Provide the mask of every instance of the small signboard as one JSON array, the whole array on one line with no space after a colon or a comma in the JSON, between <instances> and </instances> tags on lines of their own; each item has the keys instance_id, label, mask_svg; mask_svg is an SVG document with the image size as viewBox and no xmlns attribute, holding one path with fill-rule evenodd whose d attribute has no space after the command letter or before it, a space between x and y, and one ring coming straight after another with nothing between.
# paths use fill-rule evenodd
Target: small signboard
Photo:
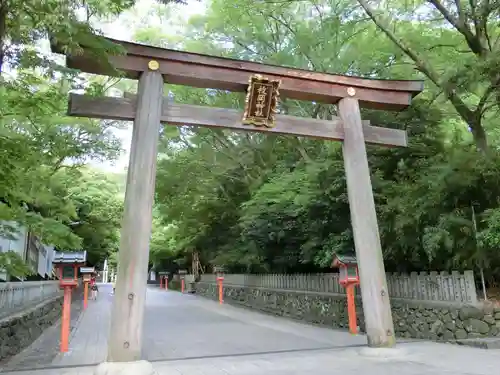
<instances>
[{"instance_id":1,"label":"small signboard","mask_svg":"<svg viewBox=\"0 0 500 375\"><path fill-rule=\"evenodd\" d=\"M275 117L277 104L279 96L279 92L280 80L271 80L260 75L254 75L250 77L245 104L245 109L243 119L243 124L250 125L272 127L275 125Z\"/></svg>"},{"instance_id":2,"label":"small signboard","mask_svg":"<svg viewBox=\"0 0 500 375\"><path fill-rule=\"evenodd\" d=\"M95 272L95 268L93 267L80 267L80 272L83 274L91 274Z\"/></svg>"}]
</instances>

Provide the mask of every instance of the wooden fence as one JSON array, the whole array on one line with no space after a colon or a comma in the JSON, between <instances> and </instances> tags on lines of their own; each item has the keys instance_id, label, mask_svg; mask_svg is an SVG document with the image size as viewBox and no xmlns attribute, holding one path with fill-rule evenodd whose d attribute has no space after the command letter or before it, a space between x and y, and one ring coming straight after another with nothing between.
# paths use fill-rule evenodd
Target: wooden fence
<instances>
[{"instance_id":1,"label":"wooden fence","mask_svg":"<svg viewBox=\"0 0 500 375\"><path fill-rule=\"evenodd\" d=\"M474 280L473 271L455 272L450 273L444 272L426 272L405 274L387 273L388 293L393 298L463 303L472 304L478 303ZM224 285L230 285L248 287L305 291L325 293L345 294L344 288L339 285L339 273L329 273L326 274L225 274L224 279ZM200 282L215 283L215 274L206 274L201 276ZM360 293L359 288L355 292Z\"/></svg>"}]
</instances>

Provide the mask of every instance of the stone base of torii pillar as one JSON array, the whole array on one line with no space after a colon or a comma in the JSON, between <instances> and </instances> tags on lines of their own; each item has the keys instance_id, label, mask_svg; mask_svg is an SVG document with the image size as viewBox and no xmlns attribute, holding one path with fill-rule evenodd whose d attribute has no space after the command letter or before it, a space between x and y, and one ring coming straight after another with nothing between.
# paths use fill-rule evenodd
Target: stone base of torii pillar
<instances>
[{"instance_id":1,"label":"stone base of torii pillar","mask_svg":"<svg viewBox=\"0 0 500 375\"><path fill-rule=\"evenodd\" d=\"M153 366L150 362L146 361L137 361L135 362L106 362L98 365L94 372L94 375L158 375L158 373L154 370Z\"/></svg>"}]
</instances>

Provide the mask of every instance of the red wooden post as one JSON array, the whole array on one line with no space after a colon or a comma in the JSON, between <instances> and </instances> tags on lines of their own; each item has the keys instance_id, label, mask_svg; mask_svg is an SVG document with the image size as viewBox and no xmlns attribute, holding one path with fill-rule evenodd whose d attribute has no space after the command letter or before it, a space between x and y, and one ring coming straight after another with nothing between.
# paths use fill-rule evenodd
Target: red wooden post
<instances>
[{"instance_id":1,"label":"red wooden post","mask_svg":"<svg viewBox=\"0 0 500 375\"><path fill-rule=\"evenodd\" d=\"M218 294L219 304L223 304L223 291L224 271L224 267L222 266L215 266L213 270L216 275L217 284L218 286Z\"/></svg>"},{"instance_id":2,"label":"red wooden post","mask_svg":"<svg viewBox=\"0 0 500 375\"><path fill-rule=\"evenodd\" d=\"M222 304L223 304L223 280L225 280L221 277L220 277L216 280L218 280L218 285L219 303Z\"/></svg>"},{"instance_id":3,"label":"red wooden post","mask_svg":"<svg viewBox=\"0 0 500 375\"><path fill-rule=\"evenodd\" d=\"M87 309L88 305L88 286L89 286L87 281L84 281L84 310Z\"/></svg>"},{"instance_id":4,"label":"red wooden post","mask_svg":"<svg viewBox=\"0 0 500 375\"><path fill-rule=\"evenodd\" d=\"M179 270L178 272L180 280L181 280L181 293L184 293L185 287L185 279L187 274L187 270Z\"/></svg>"},{"instance_id":5,"label":"red wooden post","mask_svg":"<svg viewBox=\"0 0 500 375\"><path fill-rule=\"evenodd\" d=\"M168 276L166 276L165 279L165 290L168 290Z\"/></svg>"},{"instance_id":6,"label":"red wooden post","mask_svg":"<svg viewBox=\"0 0 500 375\"><path fill-rule=\"evenodd\" d=\"M80 271L83 276L84 290L84 309L87 309L88 305L88 301L89 283L91 280L91 275L95 272L95 268L93 267L80 267ZM75 281L77 277L77 275L76 274L75 277Z\"/></svg>"},{"instance_id":7,"label":"red wooden post","mask_svg":"<svg viewBox=\"0 0 500 375\"><path fill-rule=\"evenodd\" d=\"M355 302L355 288L354 284L350 283L346 285L347 298L348 318L349 328L349 332L352 334L357 334L357 322Z\"/></svg>"},{"instance_id":8,"label":"red wooden post","mask_svg":"<svg viewBox=\"0 0 500 375\"><path fill-rule=\"evenodd\" d=\"M70 329L71 309L71 292L72 286L64 286L64 298L62 314L61 330L60 351L63 353L68 352L69 340Z\"/></svg>"}]
</instances>

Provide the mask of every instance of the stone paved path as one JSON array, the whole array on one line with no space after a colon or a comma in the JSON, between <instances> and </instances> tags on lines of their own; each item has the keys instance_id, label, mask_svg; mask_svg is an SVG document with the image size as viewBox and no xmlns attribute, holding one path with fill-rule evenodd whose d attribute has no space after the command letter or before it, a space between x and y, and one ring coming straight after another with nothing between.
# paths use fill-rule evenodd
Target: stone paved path
<instances>
[{"instance_id":1,"label":"stone paved path","mask_svg":"<svg viewBox=\"0 0 500 375\"><path fill-rule=\"evenodd\" d=\"M434 343L410 342L399 344L397 349L381 351L365 348L366 339L362 336L352 336L344 332L316 327L227 305L220 306L216 302L192 295L148 289L144 332L144 358L152 361L159 375L249 375L253 374L290 375L308 373L314 374L377 375L414 375L421 374L490 375L496 373L500 367L500 354L496 351ZM109 285L101 288L98 303L92 303L87 311L83 314L70 343L71 351L64 355L58 356L42 370L19 371L8 375L92 375L94 366L87 366L105 360L112 297Z\"/></svg>"},{"instance_id":2,"label":"stone paved path","mask_svg":"<svg viewBox=\"0 0 500 375\"><path fill-rule=\"evenodd\" d=\"M366 341L363 336L354 337L344 332L323 329L226 305L220 306L214 302L197 296L175 292L167 292L152 288L148 290L144 326L143 357L148 360L155 361L268 352L321 349L347 345L363 345ZM84 313L79 327L70 345L70 352L56 357L52 364L62 366L100 363L105 360L111 307L113 297L108 286L101 288L102 292L98 303L93 305Z\"/></svg>"}]
</instances>

